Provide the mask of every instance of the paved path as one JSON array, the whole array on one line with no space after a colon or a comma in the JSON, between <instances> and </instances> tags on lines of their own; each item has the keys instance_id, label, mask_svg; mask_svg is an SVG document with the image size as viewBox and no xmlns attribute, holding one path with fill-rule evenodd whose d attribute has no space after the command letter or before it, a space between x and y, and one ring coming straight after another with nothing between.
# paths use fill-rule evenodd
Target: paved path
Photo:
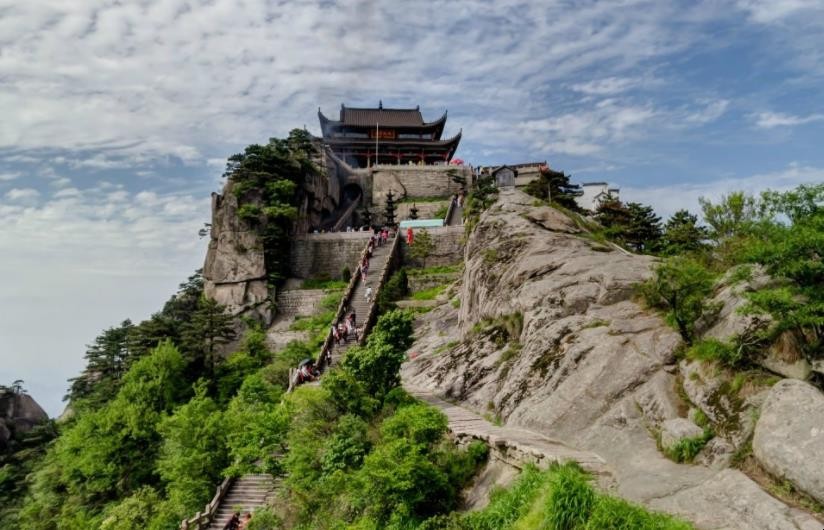
<instances>
[{"instance_id":1,"label":"paved path","mask_svg":"<svg viewBox=\"0 0 824 530\"><path fill-rule=\"evenodd\" d=\"M463 224L463 206L458 206L456 202L453 206L449 219L447 219L447 226L458 226Z\"/></svg>"},{"instance_id":2,"label":"paved path","mask_svg":"<svg viewBox=\"0 0 824 530\"><path fill-rule=\"evenodd\" d=\"M574 461L597 477L604 487L609 487L612 482L612 475L605 461L599 456L591 452L577 450L536 432L521 428L495 425L479 415L460 406L449 403L427 391L405 386L406 391L421 400L438 408L447 416L449 429L457 438L468 438L484 440L491 448L499 450L498 457L516 467L522 467L527 463L531 462L543 467L555 462L559 463Z\"/></svg>"}]
</instances>

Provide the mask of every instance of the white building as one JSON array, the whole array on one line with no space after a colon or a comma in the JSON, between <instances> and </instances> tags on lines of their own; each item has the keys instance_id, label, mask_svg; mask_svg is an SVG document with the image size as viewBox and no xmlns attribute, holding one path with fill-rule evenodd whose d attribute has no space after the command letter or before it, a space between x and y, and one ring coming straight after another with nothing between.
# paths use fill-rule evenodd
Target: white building
<instances>
[{"instance_id":1,"label":"white building","mask_svg":"<svg viewBox=\"0 0 824 530\"><path fill-rule=\"evenodd\" d=\"M595 212L600 202L609 195L619 199L619 188L610 188L606 182L590 182L581 184L581 194L575 198L577 205L583 209L591 212Z\"/></svg>"}]
</instances>

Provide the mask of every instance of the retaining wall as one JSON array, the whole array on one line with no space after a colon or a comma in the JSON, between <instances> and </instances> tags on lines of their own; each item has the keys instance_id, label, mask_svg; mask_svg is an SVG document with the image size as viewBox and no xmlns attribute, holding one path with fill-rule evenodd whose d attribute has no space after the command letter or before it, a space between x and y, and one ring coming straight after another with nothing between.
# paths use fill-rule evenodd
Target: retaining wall
<instances>
[{"instance_id":1,"label":"retaining wall","mask_svg":"<svg viewBox=\"0 0 824 530\"><path fill-rule=\"evenodd\" d=\"M354 271L358 263L359 258L371 234L370 232L340 232L323 234L308 234L293 241L290 259L290 264L293 276L300 278L340 278L341 272L344 267L348 267L350 271Z\"/></svg>"},{"instance_id":2,"label":"retaining wall","mask_svg":"<svg viewBox=\"0 0 824 530\"><path fill-rule=\"evenodd\" d=\"M431 254L425 259L425 264L420 260L413 259L409 254L409 248L404 237L401 247L401 253L404 266L422 267L423 266L429 267L439 265L450 265L463 260L464 244L464 226L452 226L454 227L433 228L427 229L433 240L435 247ZM413 230L417 234L419 230Z\"/></svg>"}]
</instances>

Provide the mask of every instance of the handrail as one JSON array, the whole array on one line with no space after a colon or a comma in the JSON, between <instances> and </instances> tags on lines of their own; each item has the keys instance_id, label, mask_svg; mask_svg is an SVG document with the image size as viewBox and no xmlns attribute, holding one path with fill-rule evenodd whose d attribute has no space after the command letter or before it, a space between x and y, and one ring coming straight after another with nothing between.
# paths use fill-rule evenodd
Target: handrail
<instances>
[{"instance_id":1,"label":"handrail","mask_svg":"<svg viewBox=\"0 0 824 530\"><path fill-rule=\"evenodd\" d=\"M361 273L361 264L367 252L369 242L368 240L358 260L358 263L351 277L334 317L333 324L338 323L343 316L345 309L352 297L356 285ZM322 345L315 364L318 370L324 370L327 360L327 352L330 352L334 337L330 328ZM292 379L290 373L290 383Z\"/></svg>"},{"instance_id":2,"label":"handrail","mask_svg":"<svg viewBox=\"0 0 824 530\"><path fill-rule=\"evenodd\" d=\"M370 306L369 312L359 339L359 344L364 344L366 337L377 319L378 306L377 301L378 294L386 282L393 269L392 262L396 258L400 248L401 233L399 229L395 235L388 255L386 259L386 265L378 282L375 291L375 299Z\"/></svg>"},{"instance_id":3,"label":"handrail","mask_svg":"<svg viewBox=\"0 0 824 530\"><path fill-rule=\"evenodd\" d=\"M217 488L216 493L212 500L206 505L203 512L199 512L193 517L189 519L184 519L181 523L180 530L201 530L209 527L220 504L235 480L233 477L227 477Z\"/></svg>"},{"instance_id":4,"label":"handrail","mask_svg":"<svg viewBox=\"0 0 824 530\"><path fill-rule=\"evenodd\" d=\"M450 199L450 203L447 210L444 220L443 225L446 226L450 225L451 216L453 213L456 202L456 198L454 196Z\"/></svg>"},{"instance_id":5,"label":"handrail","mask_svg":"<svg viewBox=\"0 0 824 530\"><path fill-rule=\"evenodd\" d=\"M344 223L351 215L357 207L360 201L362 194L355 200L353 200L351 205L347 207L347 208L340 217L331 228L331 232L339 232L341 228Z\"/></svg>"}]
</instances>

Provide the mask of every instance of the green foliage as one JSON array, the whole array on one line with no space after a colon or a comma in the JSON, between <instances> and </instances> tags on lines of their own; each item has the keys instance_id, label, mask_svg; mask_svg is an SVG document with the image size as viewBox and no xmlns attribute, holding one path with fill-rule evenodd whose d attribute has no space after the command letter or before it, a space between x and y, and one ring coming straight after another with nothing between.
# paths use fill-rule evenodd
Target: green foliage
<instances>
[{"instance_id":1,"label":"green foliage","mask_svg":"<svg viewBox=\"0 0 824 530\"><path fill-rule=\"evenodd\" d=\"M696 321L713 310L707 299L712 290L715 276L700 263L690 258L674 257L664 261L656 268L654 277L640 285L640 291L649 306L665 310L668 322L675 326L685 341L690 345L693 340Z\"/></svg>"},{"instance_id":2,"label":"green foliage","mask_svg":"<svg viewBox=\"0 0 824 530\"><path fill-rule=\"evenodd\" d=\"M176 514L182 519L199 508L200 503L212 493L215 484L221 481L223 468L228 464L228 455L226 449L226 429L224 418L216 403L206 395L206 382L201 382L196 386L194 397L186 404L176 409L172 415L165 418L158 424L158 431L163 438L163 443L157 463L156 468L162 480L168 484L167 493L172 503L184 509Z\"/></svg>"},{"instance_id":3,"label":"green foliage","mask_svg":"<svg viewBox=\"0 0 824 530\"><path fill-rule=\"evenodd\" d=\"M144 487L139 489L133 494L107 510L101 523L100 530L143 530L151 527L151 523L158 513L158 508L162 502L162 498L154 488Z\"/></svg>"},{"instance_id":4,"label":"green foliage","mask_svg":"<svg viewBox=\"0 0 824 530\"><path fill-rule=\"evenodd\" d=\"M580 208L574 198L580 194L580 187L570 183L570 176L562 172L556 171L547 168L540 173L539 177L528 184L524 189L526 193L543 200L549 200L569 210L576 212L581 212Z\"/></svg>"},{"instance_id":5,"label":"green foliage","mask_svg":"<svg viewBox=\"0 0 824 530\"><path fill-rule=\"evenodd\" d=\"M469 235L479 219L481 213L492 205L497 198L498 190L495 184L494 178L490 175L483 175L478 178L475 186L465 199L464 206L464 217L465 233Z\"/></svg>"},{"instance_id":6,"label":"green foliage","mask_svg":"<svg viewBox=\"0 0 824 530\"><path fill-rule=\"evenodd\" d=\"M245 530L279 530L283 527L283 523L279 517L271 510L263 508L265 509L257 509L253 514L253 516Z\"/></svg>"},{"instance_id":7,"label":"green foliage","mask_svg":"<svg viewBox=\"0 0 824 530\"><path fill-rule=\"evenodd\" d=\"M625 204L615 197L609 196L600 202L595 215L596 219L605 229L605 237L629 246L636 251L650 253L658 250L661 244L662 231L659 217L655 215L652 207L633 202Z\"/></svg>"},{"instance_id":8,"label":"green foliage","mask_svg":"<svg viewBox=\"0 0 824 530\"><path fill-rule=\"evenodd\" d=\"M702 197L699 201L703 212L704 220L710 227L709 237L717 243L721 243L732 238L750 233L759 219L758 207L754 198L742 192L734 192L723 196L716 205L709 200Z\"/></svg>"},{"instance_id":9,"label":"green foliage","mask_svg":"<svg viewBox=\"0 0 824 530\"><path fill-rule=\"evenodd\" d=\"M327 441L324 448L322 460L322 473L329 475L336 471L345 471L359 468L363 462L364 458L371 448L371 443L368 437L368 423L357 415L347 414L340 418L331 436Z\"/></svg>"},{"instance_id":10,"label":"green foliage","mask_svg":"<svg viewBox=\"0 0 824 530\"><path fill-rule=\"evenodd\" d=\"M433 300L439 296L448 286L446 285L438 285L419 291L414 292L411 296L412 300L424 301Z\"/></svg>"},{"instance_id":11,"label":"green foliage","mask_svg":"<svg viewBox=\"0 0 824 530\"><path fill-rule=\"evenodd\" d=\"M209 380L213 379L219 359L220 348L236 338L233 316L225 312L225 308L217 303L214 299L208 298L204 295L200 299L196 310L182 328L182 343L189 354L189 361L196 372L204 371Z\"/></svg>"},{"instance_id":12,"label":"green foliage","mask_svg":"<svg viewBox=\"0 0 824 530\"><path fill-rule=\"evenodd\" d=\"M682 209L674 213L664 226L662 239L663 253L667 255L675 255L705 250L709 247L705 241L709 238L709 231L704 227L698 225L698 217Z\"/></svg>"},{"instance_id":13,"label":"green foliage","mask_svg":"<svg viewBox=\"0 0 824 530\"><path fill-rule=\"evenodd\" d=\"M350 279L351 273L346 275L345 279L334 280L332 279L306 279L302 281L301 289L345 289L348 285Z\"/></svg>"},{"instance_id":14,"label":"green foliage","mask_svg":"<svg viewBox=\"0 0 824 530\"><path fill-rule=\"evenodd\" d=\"M728 366L733 367L739 364L743 358L742 350L732 345L713 338L708 338L697 342L690 347L686 352L685 356L689 359L707 361L716 361Z\"/></svg>"},{"instance_id":15,"label":"green foliage","mask_svg":"<svg viewBox=\"0 0 824 530\"><path fill-rule=\"evenodd\" d=\"M168 342L160 345L149 355L135 362L123 378L123 383L115 398L100 409L83 414L63 432L47 455L42 466L35 472L30 492L31 497L21 513L21 524L24 528L37 527L45 521L52 521L57 526L87 525L93 527L98 525L100 514L107 503L130 496L143 486L157 483L153 465L160 451L162 441L158 428L159 421L181 401L186 389L180 387L185 362L179 351Z\"/></svg>"},{"instance_id":16,"label":"green foliage","mask_svg":"<svg viewBox=\"0 0 824 530\"><path fill-rule=\"evenodd\" d=\"M54 422L49 421L34 427L26 433L13 433L13 437L8 442L5 448L0 448L0 528L14 528L17 520L18 514L27 491L26 484L26 477L41 464L51 441L58 435Z\"/></svg>"},{"instance_id":17,"label":"green foliage","mask_svg":"<svg viewBox=\"0 0 824 530\"><path fill-rule=\"evenodd\" d=\"M430 233L425 229L421 229L416 231L413 243L408 249L409 256L421 262L423 267L425 267L426 259L435 250L435 244Z\"/></svg>"},{"instance_id":18,"label":"green foliage","mask_svg":"<svg viewBox=\"0 0 824 530\"><path fill-rule=\"evenodd\" d=\"M266 344L266 332L258 325L251 325L246 332L240 349L229 355L225 362L219 365L217 371L217 384L218 390L217 395L220 403L226 403L237 391L241 386L245 378L258 370L272 360L272 355Z\"/></svg>"},{"instance_id":19,"label":"green foliage","mask_svg":"<svg viewBox=\"0 0 824 530\"><path fill-rule=\"evenodd\" d=\"M462 264L457 264L453 265L442 265L432 266L425 268L414 268L406 269L408 276L425 276L442 274L459 273L462 269Z\"/></svg>"},{"instance_id":20,"label":"green foliage","mask_svg":"<svg viewBox=\"0 0 824 530\"><path fill-rule=\"evenodd\" d=\"M554 466L545 471L539 471L534 467L526 467L509 489L494 491L487 507L482 510L461 515L453 514L431 520L420 528L463 530L567 529L574 530L691 530L691 525L666 515L647 511L643 508L620 499L595 492L590 484L587 475L574 464L566 464L561 466Z\"/></svg>"},{"instance_id":21,"label":"green foliage","mask_svg":"<svg viewBox=\"0 0 824 530\"><path fill-rule=\"evenodd\" d=\"M666 449L665 454L674 461L681 463L688 463L693 461L693 460L709 440L713 438L714 434L709 428L705 428L704 433L700 436L689 438L680 439L673 447Z\"/></svg>"},{"instance_id":22,"label":"green foliage","mask_svg":"<svg viewBox=\"0 0 824 530\"><path fill-rule=\"evenodd\" d=\"M440 207L436 211L433 216L433 218L438 219L445 219L449 209L449 205L444 205Z\"/></svg>"},{"instance_id":23,"label":"green foliage","mask_svg":"<svg viewBox=\"0 0 824 530\"><path fill-rule=\"evenodd\" d=\"M557 468L550 480L550 493L547 500L545 526L552 530L572 530L585 524L589 518L596 500L596 494L589 483L589 479L577 466L568 464Z\"/></svg>"},{"instance_id":24,"label":"green foliage","mask_svg":"<svg viewBox=\"0 0 824 530\"><path fill-rule=\"evenodd\" d=\"M341 271L341 273L340 278L343 283L344 281L344 288L348 285L351 279L352 275L352 273L348 266L345 266Z\"/></svg>"},{"instance_id":25,"label":"green foliage","mask_svg":"<svg viewBox=\"0 0 824 530\"><path fill-rule=\"evenodd\" d=\"M301 186L306 176L318 172L312 160L315 152L311 137L307 131L294 129L285 140L273 138L265 145L249 145L243 152L229 157L224 175L234 183L234 191L239 203L238 214L262 237L264 249L264 259L268 276L274 283L287 276L289 263L289 237L303 192Z\"/></svg>"},{"instance_id":26,"label":"green foliage","mask_svg":"<svg viewBox=\"0 0 824 530\"><path fill-rule=\"evenodd\" d=\"M409 289L407 271L405 268L401 268L392 274L392 275L386 282L378 294L377 301L379 313L383 313L396 308L394 302L403 298L407 295Z\"/></svg>"}]
</instances>

